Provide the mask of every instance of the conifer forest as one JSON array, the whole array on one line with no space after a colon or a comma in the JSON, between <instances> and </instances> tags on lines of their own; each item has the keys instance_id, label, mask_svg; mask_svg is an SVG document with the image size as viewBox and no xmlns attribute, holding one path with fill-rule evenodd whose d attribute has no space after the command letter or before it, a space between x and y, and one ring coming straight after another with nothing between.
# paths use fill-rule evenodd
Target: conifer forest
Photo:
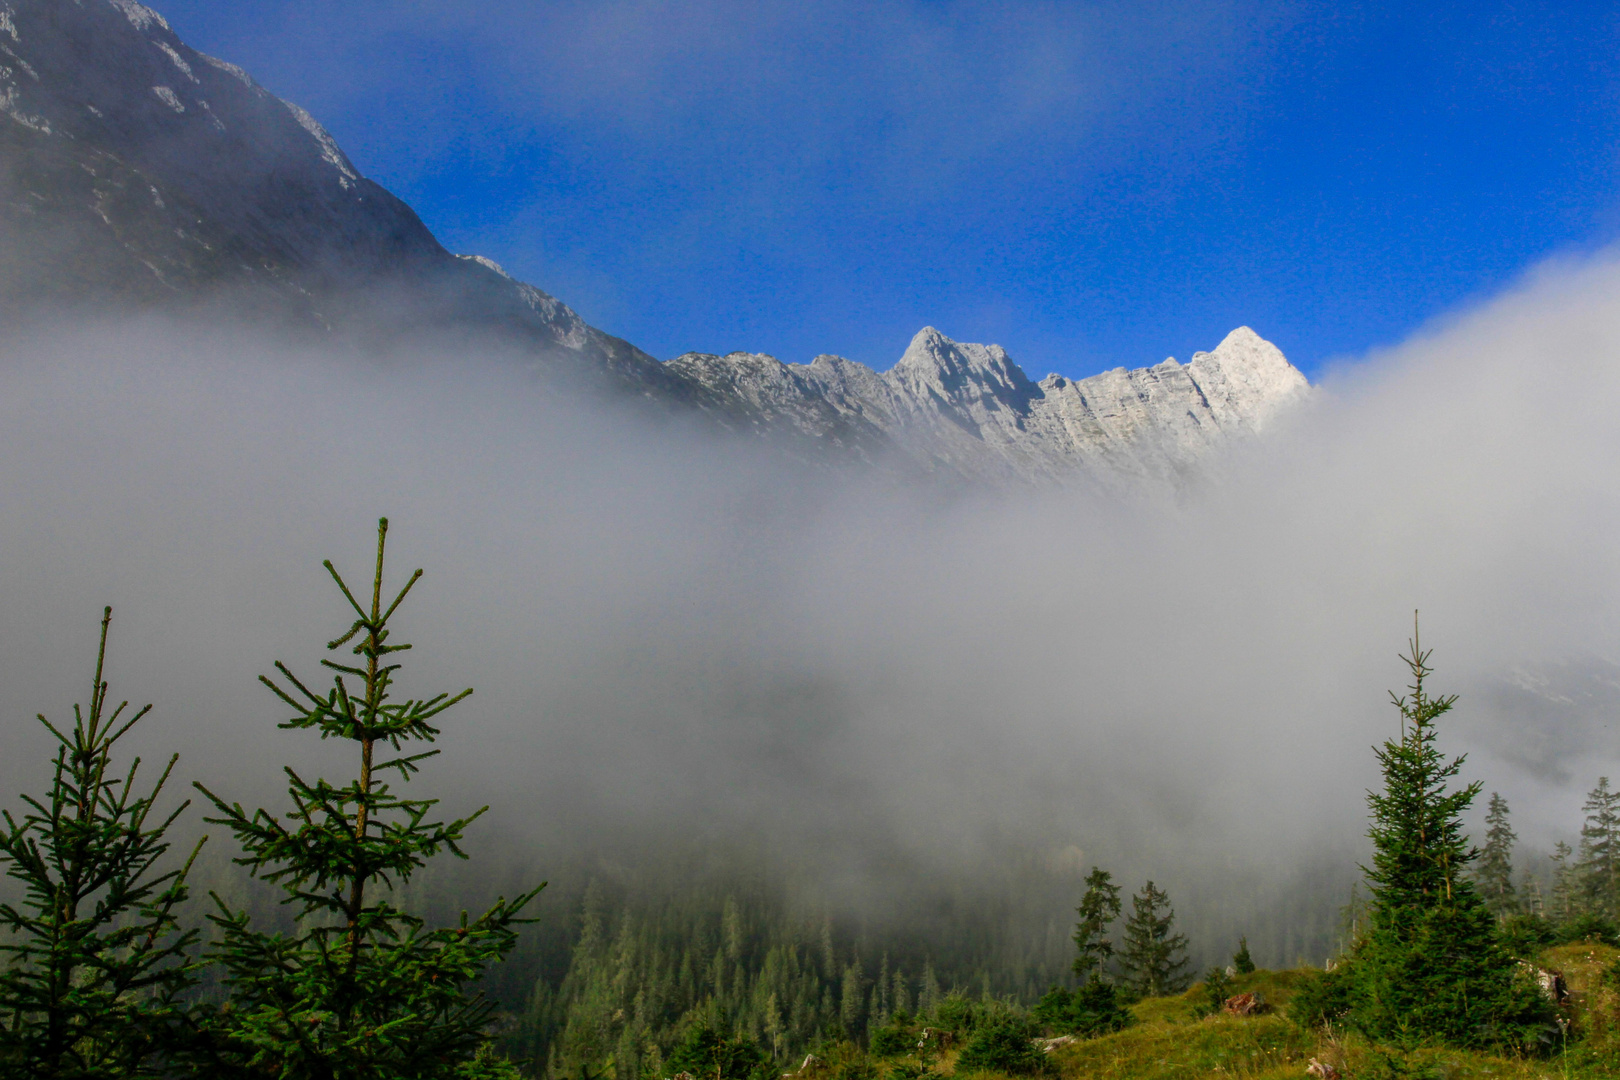
<instances>
[{"instance_id":1,"label":"conifer forest","mask_svg":"<svg viewBox=\"0 0 1620 1080\"><path fill-rule=\"evenodd\" d=\"M260 682L287 740L323 740L343 749L348 771L327 777L285 768L285 797L273 807L243 803L222 780L177 791L177 754L152 764L125 753L125 739L154 708L121 702L103 672L118 638L111 608L103 614L87 698L37 717L56 747L6 809L0 847L8 881L0 909L0 1073L7 1077L546 1078L550 1080L909 1080L953 1076L1608 1076L1620 1068L1620 790L1596 776L1569 844L1538 854L1517 842L1509 797L1469 778L1467 759L1441 750L1458 698L1442 691L1416 622L1402 660L1408 683L1390 698L1388 737L1370 751L1383 778L1363 808L1369 854L1348 897L1331 906L1336 928L1325 956L1282 956L1262 926L1228 941L1195 941L1184 902L1154 880L1121 881L1107 865L1085 866L1065 896L1009 877L955 903L895 898L884 917L861 918L788 886L751 851L698 841L625 869L576 874L567 891L516 874L503 892L462 888L455 866L476 865L486 808L443 805L434 792L434 759L471 687L418 688L396 622L422 580L387 563L388 521L376 533L375 561L358 574L328 562L324 572L344 612L318 669L272 660Z\"/></svg>"}]
</instances>

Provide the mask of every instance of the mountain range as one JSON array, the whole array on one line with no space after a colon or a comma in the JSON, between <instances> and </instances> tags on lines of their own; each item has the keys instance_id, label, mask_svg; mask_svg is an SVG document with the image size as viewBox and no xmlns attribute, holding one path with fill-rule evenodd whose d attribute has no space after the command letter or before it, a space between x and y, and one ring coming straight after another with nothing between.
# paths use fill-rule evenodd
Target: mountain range
<instances>
[{"instance_id":1,"label":"mountain range","mask_svg":"<svg viewBox=\"0 0 1620 1080\"><path fill-rule=\"evenodd\" d=\"M1275 347L1244 326L1194 358L1071 380L1054 374L1033 382L1000 346L957 343L930 326L920 331L888 372L829 354L795 365L759 353L687 353L664 364L631 344L589 325L560 300L507 274L492 260L447 252L408 205L362 175L314 116L268 92L239 67L189 48L156 11L132 0L0 0L0 314L14 322L52 311L159 309L268 319L317 334L405 339L426 332L515 351L542 372L704 417L718 426L840 456L899 462L929 472L991 482L1137 478L1176 479L1234 437L1250 436L1309 394L1306 380Z\"/></svg>"}]
</instances>

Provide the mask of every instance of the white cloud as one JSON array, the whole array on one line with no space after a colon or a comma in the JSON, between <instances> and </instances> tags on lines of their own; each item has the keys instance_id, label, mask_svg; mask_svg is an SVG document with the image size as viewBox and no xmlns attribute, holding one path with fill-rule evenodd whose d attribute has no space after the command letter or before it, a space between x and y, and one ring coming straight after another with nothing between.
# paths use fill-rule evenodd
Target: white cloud
<instances>
[{"instance_id":1,"label":"white cloud","mask_svg":"<svg viewBox=\"0 0 1620 1080\"><path fill-rule=\"evenodd\" d=\"M1447 746L1476 751L1469 770L1514 801L1522 835L1539 842L1574 824L1581 791L1620 759L1620 747L1549 739L1553 761L1526 766L1510 717L1487 707L1491 680L1526 661L1620 657L1619 427L1610 416L1620 395L1620 267L1607 258L1547 270L1513 293L1329 378L1318 403L1215 486L1177 505L1088 503L1066 493L950 498L771 462L757 448L554 402L500 359L325 356L244 335L143 325L28 339L9 334L0 350L0 677L7 788L37 771L40 745L20 717L61 713L83 682L99 605L114 604L113 693L158 703L148 745L185 751L184 768L250 798L273 786L279 761L327 759L274 727L279 711L253 680L278 658L310 671L342 616L318 568L324 556L359 574L377 514L393 517L393 568L429 570L405 616L414 688L478 687L447 733L439 776L455 801L491 800L502 829L556 844L671 826L745 831L854 880L961 867L998 850L1079 848L1123 873L1171 882L1187 919L1213 933L1253 919L1328 851L1347 875L1374 769L1369 745L1397 729L1384 692L1403 682L1396 655L1419 606L1442 688L1464 692Z\"/></svg>"}]
</instances>

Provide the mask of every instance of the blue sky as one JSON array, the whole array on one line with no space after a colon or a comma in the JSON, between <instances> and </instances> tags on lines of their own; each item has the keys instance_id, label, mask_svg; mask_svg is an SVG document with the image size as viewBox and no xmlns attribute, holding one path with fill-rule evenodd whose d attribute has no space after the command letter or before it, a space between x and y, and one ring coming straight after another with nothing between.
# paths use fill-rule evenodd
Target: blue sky
<instances>
[{"instance_id":1,"label":"blue sky","mask_svg":"<svg viewBox=\"0 0 1620 1080\"><path fill-rule=\"evenodd\" d=\"M1325 361L1396 341L1426 321L1494 293L1542 259L1608 244L1620 229L1620 12L1610 4L1342 4L939 2L746 3L733 0L446 3L442 0L159 0L158 7L192 46L244 65L262 84L309 109L331 130L361 170L408 201L452 251L484 253L655 355L747 349L801 362L828 351L887 368L926 323L958 339L1001 343L1035 378L1054 370L1074 377L1212 347L1233 325L1251 324L1311 374Z\"/></svg>"}]
</instances>

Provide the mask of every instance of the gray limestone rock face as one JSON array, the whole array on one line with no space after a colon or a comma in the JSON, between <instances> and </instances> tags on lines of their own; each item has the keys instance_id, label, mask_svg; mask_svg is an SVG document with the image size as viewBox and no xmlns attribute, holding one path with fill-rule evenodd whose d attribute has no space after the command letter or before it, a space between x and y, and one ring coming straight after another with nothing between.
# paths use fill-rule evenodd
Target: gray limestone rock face
<instances>
[{"instance_id":1,"label":"gray limestone rock face","mask_svg":"<svg viewBox=\"0 0 1620 1080\"><path fill-rule=\"evenodd\" d=\"M1137 370L1117 369L1077 381L1053 374L1035 384L1000 346L956 343L931 326L919 332L898 362L885 374L848 359L820 355L809 365L784 364L770 356L739 352L726 355L686 354L669 365L716 396L743 402L758 426L787 426L813 437L859 430L866 446L885 445L921 466L983 480L1061 480L1085 473L1113 478L1174 479L1232 438L1254 435L1308 392L1308 382L1278 349L1245 326L1232 331L1212 352L1200 352L1185 366L1172 359Z\"/></svg>"}]
</instances>

